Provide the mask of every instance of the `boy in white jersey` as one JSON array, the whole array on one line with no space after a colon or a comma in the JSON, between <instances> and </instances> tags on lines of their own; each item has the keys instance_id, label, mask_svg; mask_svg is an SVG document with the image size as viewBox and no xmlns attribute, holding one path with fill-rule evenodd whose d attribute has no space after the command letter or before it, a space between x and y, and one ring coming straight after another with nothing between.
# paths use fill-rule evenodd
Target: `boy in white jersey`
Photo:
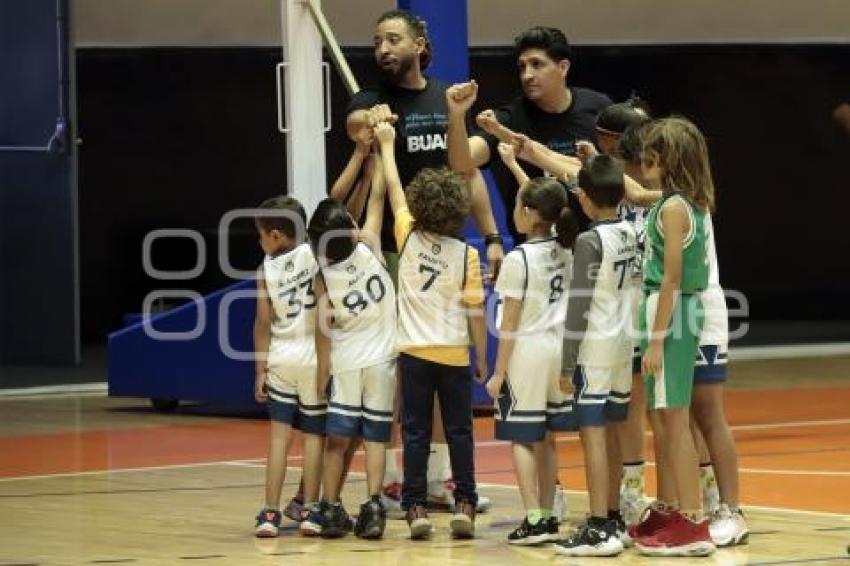
<instances>
[{"instance_id":1,"label":"boy in white jersey","mask_svg":"<svg viewBox=\"0 0 850 566\"><path fill-rule=\"evenodd\" d=\"M568 207L566 193L556 179L539 177L522 184L513 213L515 227L529 239L505 256L495 289L503 302L499 335L499 349L494 372L487 384L488 393L497 401L495 438L512 442L513 463L526 512L525 520L507 536L508 544L528 545L558 541L559 525L552 512L555 487L554 444L549 437L556 430L573 430L572 403L559 386L563 333L572 258L571 248L578 231L576 218ZM508 150L500 144L500 154Z\"/></svg>"},{"instance_id":2,"label":"boy in white jersey","mask_svg":"<svg viewBox=\"0 0 850 566\"><path fill-rule=\"evenodd\" d=\"M256 537L274 537L278 536L281 517L279 507L281 490L285 477L288 452L291 444L293 427L302 431L304 446L303 474L306 502L315 503L318 498L326 407L324 395L319 395L316 379L316 358L314 334L316 297L313 291L313 280L318 268L312 250L304 240L306 217L304 209L295 198L281 196L264 201L259 208L269 212L255 218L260 244L266 256L257 273L257 311L254 326L254 346L256 353L255 397L258 402L267 402L271 421L269 453L266 470L266 499L264 508L257 517ZM301 529L303 534L315 534L319 527L306 513L302 518Z\"/></svg>"},{"instance_id":3,"label":"boy in white jersey","mask_svg":"<svg viewBox=\"0 0 850 566\"><path fill-rule=\"evenodd\" d=\"M381 256L380 236L385 190L382 174L374 178L367 209L366 221L360 231L343 203L332 199L322 200L310 220L308 234L321 266L315 284L320 308L316 336L319 387L330 385L327 425L328 442L325 455L324 494L322 505L322 537L332 538L345 535L350 529L350 520L339 498L345 453L352 438L362 437L365 442L368 498L361 506L354 532L360 538L377 539L384 535L386 512L380 498L386 459L386 444L390 439L396 384L396 304L393 283Z\"/></svg>"},{"instance_id":4,"label":"boy in white jersey","mask_svg":"<svg viewBox=\"0 0 850 566\"><path fill-rule=\"evenodd\" d=\"M575 410L585 456L591 514L572 536L555 544L557 553L572 556L615 556L622 552L623 545L618 535L617 521L609 515L618 511L619 492L610 485L618 484L620 462L610 462L606 444L606 423L626 420L631 384L631 303L630 274L635 257L636 239L633 225L617 217L617 206L624 196L624 179L622 169L611 156L600 155L589 159L579 172L577 195L584 211L594 222L576 240L564 343L562 372L565 378L572 375L575 388Z\"/></svg>"},{"instance_id":5,"label":"boy in white jersey","mask_svg":"<svg viewBox=\"0 0 850 566\"><path fill-rule=\"evenodd\" d=\"M617 437L619 441L610 445L608 450L617 450L623 463L623 473L620 489L619 515L615 518L622 523L623 528L637 523L645 506L644 499L644 430L643 421L646 407L638 332L638 309L642 296L641 269L644 235L644 226L648 208L636 204L625 198L617 207L618 216L634 225L637 238L637 255L630 278L633 300L633 343L632 388L629 414L625 421L616 425L620 429ZM599 149L603 154L610 155L619 161L627 175L641 182L639 129L650 120L641 99L633 97L625 102L614 104L602 110L597 117L596 126ZM591 142L578 142L579 157L585 160L599 153ZM657 198L661 199L661 193L657 190Z\"/></svg>"},{"instance_id":6,"label":"boy in white jersey","mask_svg":"<svg viewBox=\"0 0 850 566\"><path fill-rule=\"evenodd\" d=\"M469 351L470 337L475 346L479 379L486 374L486 324L481 310L483 292L477 251L457 238L470 207L468 186L462 177L445 169L423 169L412 180L405 193L400 182L394 156L394 128L383 122L376 127L376 136L379 140L390 202L395 216L395 236L400 250L399 287L399 344L401 373L404 475L402 502L413 539L427 538L432 531L427 512L427 466L432 428L434 393L438 394L449 451L454 483L455 508L450 521L451 534L457 538L473 537L477 498L474 474L471 384Z\"/></svg>"}]
</instances>

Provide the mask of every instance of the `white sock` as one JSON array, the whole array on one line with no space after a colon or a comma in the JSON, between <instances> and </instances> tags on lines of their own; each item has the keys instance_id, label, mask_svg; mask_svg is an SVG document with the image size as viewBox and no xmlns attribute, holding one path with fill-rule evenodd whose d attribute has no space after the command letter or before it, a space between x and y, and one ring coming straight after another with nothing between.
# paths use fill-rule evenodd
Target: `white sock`
<instances>
[{"instance_id":1,"label":"white sock","mask_svg":"<svg viewBox=\"0 0 850 566\"><path fill-rule=\"evenodd\" d=\"M644 462L636 462L638 463L625 464L623 467L623 477L622 481L623 489L635 491L643 496L645 487L644 470Z\"/></svg>"},{"instance_id":2,"label":"white sock","mask_svg":"<svg viewBox=\"0 0 850 566\"><path fill-rule=\"evenodd\" d=\"M445 443L440 443L432 442L430 446L431 450L427 468L427 479L429 483L443 482L451 478L451 472L448 445Z\"/></svg>"},{"instance_id":3,"label":"white sock","mask_svg":"<svg viewBox=\"0 0 850 566\"><path fill-rule=\"evenodd\" d=\"M401 476L397 461L397 454L398 450L394 449L388 449L386 453L386 461L384 481L384 485L387 485L401 482Z\"/></svg>"},{"instance_id":4,"label":"white sock","mask_svg":"<svg viewBox=\"0 0 850 566\"><path fill-rule=\"evenodd\" d=\"M710 463L700 464L699 471L700 484L702 488L703 506L705 512L707 513L712 511L718 507L720 503L720 495L713 467Z\"/></svg>"}]
</instances>

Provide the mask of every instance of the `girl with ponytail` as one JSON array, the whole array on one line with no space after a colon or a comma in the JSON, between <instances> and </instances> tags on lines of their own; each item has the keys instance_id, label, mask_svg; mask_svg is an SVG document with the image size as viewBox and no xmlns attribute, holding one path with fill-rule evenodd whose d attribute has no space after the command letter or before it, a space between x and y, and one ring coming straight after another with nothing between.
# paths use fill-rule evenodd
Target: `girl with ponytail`
<instances>
[{"instance_id":1,"label":"girl with ponytail","mask_svg":"<svg viewBox=\"0 0 850 566\"><path fill-rule=\"evenodd\" d=\"M510 146L502 145L499 149L509 168L515 171L520 187L513 213L516 228L528 238L506 256L495 286L500 301L491 301L491 306L502 307L497 314L499 345L495 371L485 387L496 402L495 437L511 442L514 466L526 514L521 524L506 537L509 544L530 545L559 539L559 521L552 513L557 468L553 431L572 429L569 395L561 391L559 382L568 286L571 276L572 255L571 248L578 232L578 223L573 213L567 206L567 195L562 185L555 179L542 177L529 180L517 165Z\"/></svg>"}]
</instances>

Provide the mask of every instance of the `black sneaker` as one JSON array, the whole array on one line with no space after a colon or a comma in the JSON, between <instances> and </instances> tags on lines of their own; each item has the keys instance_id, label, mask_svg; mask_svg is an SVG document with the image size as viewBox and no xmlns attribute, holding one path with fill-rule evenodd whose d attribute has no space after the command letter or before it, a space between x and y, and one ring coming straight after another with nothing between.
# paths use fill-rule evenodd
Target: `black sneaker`
<instances>
[{"instance_id":1,"label":"black sneaker","mask_svg":"<svg viewBox=\"0 0 850 566\"><path fill-rule=\"evenodd\" d=\"M455 503L453 514L449 523L452 537L458 539L469 539L474 537L475 526L476 506L474 503L467 501L459 501Z\"/></svg>"},{"instance_id":2,"label":"black sneaker","mask_svg":"<svg viewBox=\"0 0 850 566\"><path fill-rule=\"evenodd\" d=\"M556 542L560 540L560 524L558 518L555 516L551 516L544 521L546 526L547 535L548 535L547 542Z\"/></svg>"},{"instance_id":3,"label":"black sneaker","mask_svg":"<svg viewBox=\"0 0 850 566\"><path fill-rule=\"evenodd\" d=\"M321 507L322 528L320 533L322 538L338 538L346 535L351 529L351 520L341 502L330 503L326 502L322 502Z\"/></svg>"},{"instance_id":4,"label":"black sneaker","mask_svg":"<svg viewBox=\"0 0 850 566\"><path fill-rule=\"evenodd\" d=\"M582 525L568 538L555 543L555 549L558 554L569 556L616 556L623 552L624 547L616 532L616 522L606 519L598 521L591 517L588 522Z\"/></svg>"},{"instance_id":5,"label":"black sneaker","mask_svg":"<svg viewBox=\"0 0 850 566\"><path fill-rule=\"evenodd\" d=\"M608 515L609 521L614 521L616 528L616 533L623 544L624 548L630 548L634 543L628 532L624 519L620 511L609 510Z\"/></svg>"},{"instance_id":6,"label":"black sneaker","mask_svg":"<svg viewBox=\"0 0 850 566\"><path fill-rule=\"evenodd\" d=\"M383 535L385 529L386 519L386 511L381 500L380 496L373 496L361 505L354 529L355 536L365 539L380 539Z\"/></svg>"},{"instance_id":7,"label":"black sneaker","mask_svg":"<svg viewBox=\"0 0 850 566\"><path fill-rule=\"evenodd\" d=\"M532 525L526 517L516 529L507 535L507 540L509 544L526 546L539 544L550 541L548 521L542 520Z\"/></svg>"}]
</instances>

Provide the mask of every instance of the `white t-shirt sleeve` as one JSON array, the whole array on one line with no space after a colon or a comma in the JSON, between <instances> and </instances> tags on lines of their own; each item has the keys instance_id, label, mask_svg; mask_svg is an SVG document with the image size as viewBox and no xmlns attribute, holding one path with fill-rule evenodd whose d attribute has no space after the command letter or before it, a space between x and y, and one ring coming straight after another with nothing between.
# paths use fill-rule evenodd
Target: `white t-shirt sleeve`
<instances>
[{"instance_id":1,"label":"white t-shirt sleeve","mask_svg":"<svg viewBox=\"0 0 850 566\"><path fill-rule=\"evenodd\" d=\"M524 297L526 288L526 266L521 252L516 250L507 254L504 259L495 286L495 290L500 296L521 299Z\"/></svg>"}]
</instances>

